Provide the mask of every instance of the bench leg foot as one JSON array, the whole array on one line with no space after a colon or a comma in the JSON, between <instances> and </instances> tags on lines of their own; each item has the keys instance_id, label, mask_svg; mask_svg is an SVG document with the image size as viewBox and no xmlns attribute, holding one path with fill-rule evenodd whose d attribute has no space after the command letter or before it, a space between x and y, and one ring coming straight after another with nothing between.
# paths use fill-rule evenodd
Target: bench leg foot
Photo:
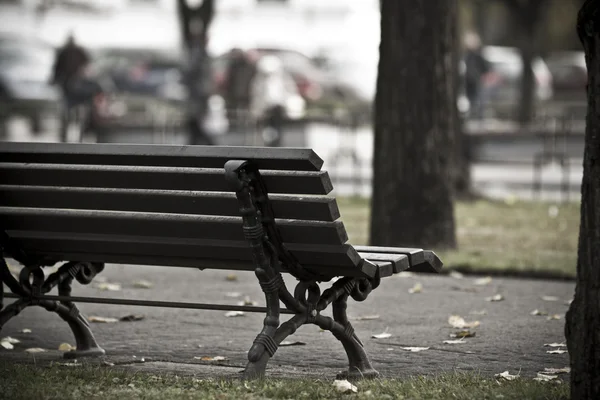
<instances>
[{"instance_id":1,"label":"bench leg foot","mask_svg":"<svg viewBox=\"0 0 600 400\"><path fill-rule=\"evenodd\" d=\"M91 330L89 323L74 304L66 305L60 303L55 311L65 322L67 322L73 333L76 343L76 350L69 351L64 353L64 359L72 359L86 357L96 357L105 355L105 350L99 346Z\"/></svg>"}]
</instances>

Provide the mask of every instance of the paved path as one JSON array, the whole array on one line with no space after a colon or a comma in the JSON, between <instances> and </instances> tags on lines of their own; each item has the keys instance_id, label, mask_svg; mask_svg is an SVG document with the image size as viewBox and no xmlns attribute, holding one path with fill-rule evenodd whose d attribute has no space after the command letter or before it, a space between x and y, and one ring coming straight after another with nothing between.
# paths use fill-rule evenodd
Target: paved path
<instances>
[{"instance_id":1,"label":"paved path","mask_svg":"<svg viewBox=\"0 0 600 400\"><path fill-rule=\"evenodd\" d=\"M568 365L568 354L548 354L544 344L564 341L563 328L567 302L573 296L574 283L564 282L495 278L486 286L474 285L474 277L460 279L444 276L389 277L364 303L350 303L349 315L354 318L378 313L379 319L353 321L358 336L362 339L376 369L386 376L393 377L449 371L480 371L488 375L505 371L531 377L546 367L560 368ZM247 314L240 317L226 318L224 312L80 304L82 311L89 316L120 317L130 314L143 314L146 318L138 322L92 323L97 339L106 350L108 361L138 369L227 377L238 376L245 364L247 351L262 325L263 315ZM121 298L208 302L234 304L246 296L264 306L264 301L255 277L251 272L237 273L237 282L226 281L226 271L202 271L191 269L111 265L102 273L110 282L122 283L122 291L106 292L92 286L76 286L73 295L104 296L111 295ZM269 375L318 376L331 378L346 367L345 355L340 344L328 332L320 332L316 326L306 326L290 339L305 342L305 346L280 348L269 366ZM75 343L66 324L56 316L42 309L30 308L9 322L0 334L21 339L12 351L0 348L0 357L40 362L61 360L59 352L54 350L33 355L24 352L24 348L37 347L56 350L62 342ZM480 320L475 337L466 339L464 344L443 344L455 330L448 325L448 317L457 314L469 321ZM560 315L560 320L549 320L544 316L534 316L529 313L536 309ZM155 287L149 289L133 288L133 282L141 279L151 281ZM220 362L205 362L193 357L222 356L228 359ZM423 293L409 294L408 289L418 282L423 284ZM425 351L413 353L401 349L408 346L431 347ZM489 302L484 299L498 293L504 295L505 301ZM386 331L393 335L387 339L374 339L369 336ZM557 296L557 301L543 301L543 295ZM241 298L227 297L230 292L240 292ZM32 333L20 333L23 328L30 328ZM474 314L484 311L485 315Z\"/></svg>"}]
</instances>

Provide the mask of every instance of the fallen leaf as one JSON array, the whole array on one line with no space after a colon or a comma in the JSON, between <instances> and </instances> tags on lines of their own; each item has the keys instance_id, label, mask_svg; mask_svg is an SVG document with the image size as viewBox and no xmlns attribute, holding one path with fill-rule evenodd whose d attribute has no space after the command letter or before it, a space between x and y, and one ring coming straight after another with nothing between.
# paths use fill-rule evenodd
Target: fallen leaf
<instances>
[{"instance_id":1,"label":"fallen leaf","mask_svg":"<svg viewBox=\"0 0 600 400\"><path fill-rule=\"evenodd\" d=\"M451 333L450 336L452 338L467 338L476 336L476 332L472 332L468 330L463 330L455 333Z\"/></svg>"},{"instance_id":2,"label":"fallen leaf","mask_svg":"<svg viewBox=\"0 0 600 400\"><path fill-rule=\"evenodd\" d=\"M394 276L401 278L406 278L413 277L416 275L412 272L408 271L402 271Z\"/></svg>"},{"instance_id":3,"label":"fallen leaf","mask_svg":"<svg viewBox=\"0 0 600 400\"><path fill-rule=\"evenodd\" d=\"M334 380L333 385L338 392L343 393L357 393L358 390L356 386L346 380Z\"/></svg>"},{"instance_id":4,"label":"fallen leaf","mask_svg":"<svg viewBox=\"0 0 600 400\"><path fill-rule=\"evenodd\" d=\"M537 309L536 309L530 313L531 315L538 316L543 316L548 315L548 313L544 311L541 311Z\"/></svg>"},{"instance_id":5,"label":"fallen leaf","mask_svg":"<svg viewBox=\"0 0 600 400\"><path fill-rule=\"evenodd\" d=\"M216 357L205 356L197 357L197 356L193 358L196 359L204 361L222 361L227 360L227 358L222 356L214 356Z\"/></svg>"},{"instance_id":6,"label":"fallen leaf","mask_svg":"<svg viewBox=\"0 0 600 400\"><path fill-rule=\"evenodd\" d=\"M230 273L225 277L226 281L237 281L238 278L236 274L232 273Z\"/></svg>"},{"instance_id":7,"label":"fallen leaf","mask_svg":"<svg viewBox=\"0 0 600 400\"><path fill-rule=\"evenodd\" d=\"M244 300L238 302L237 305L246 306L255 306L259 304L257 302L252 300L248 297L245 297Z\"/></svg>"},{"instance_id":8,"label":"fallen leaf","mask_svg":"<svg viewBox=\"0 0 600 400\"><path fill-rule=\"evenodd\" d=\"M474 285L481 286L489 285L492 281L492 278L488 276L488 277L481 278L477 279L473 282Z\"/></svg>"},{"instance_id":9,"label":"fallen leaf","mask_svg":"<svg viewBox=\"0 0 600 400\"><path fill-rule=\"evenodd\" d=\"M570 373L571 370L570 367L565 367L563 368L544 368L544 369L543 373L548 374L553 374Z\"/></svg>"},{"instance_id":10,"label":"fallen leaf","mask_svg":"<svg viewBox=\"0 0 600 400\"><path fill-rule=\"evenodd\" d=\"M557 314L553 314L555 315L551 315L547 317L547 320L559 320L561 319L561 315Z\"/></svg>"},{"instance_id":11,"label":"fallen leaf","mask_svg":"<svg viewBox=\"0 0 600 400\"><path fill-rule=\"evenodd\" d=\"M361 316L354 318L353 319L357 321L368 320L375 320L380 318L380 316L378 315L364 315L366 316Z\"/></svg>"},{"instance_id":12,"label":"fallen leaf","mask_svg":"<svg viewBox=\"0 0 600 400\"><path fill-rule=\"evenodd\" d=\"M117 283L113 283L104 282L100 283L95 287L103 291L120 291L121 289L121 284Z\"/></svg>"},{"instance_id":13,"label":"fallen leaf","mask_svg":"<svg viewBox=\"0 0 600 400\"><path fill-rule=\"evenodd\" d=\"M102 365L110 367L114 366L115 364L111 362L107 361L103 361L102 364Z\"/></svg>"},{"instance_id":14,"label":"fallen leaf","mask_svg":"<svg viewBox=\"0 0 600 400\"><path fill-rule=\"evenodd\" d=\"M559 343L553 342L555 343L544 344L544 347L566 347L566 344L564 343Z\"/></svg>"},{"instance_id":15,"label":"fallen leaf","mask_svg":"<svg viewBox=\"0 0 600 400\"><path fill-rule=\"evenodd\" d=\"M90 316L89 318L88 316L88 321L94 323L114 323L118 322L118 319L116 318L108 317L94 316Z\"/></svg>"},{"instance_id":16,"label":"fallen leaf","mask_svg":"<svg viewBox=\"0 0 600 400\"><path fill-rule=\"evenodd\" d=\"M302 346L307 344L305 342L297 341L291 342L293 341L282 341L280 344L281 347L292 346Z\"/></svg>"},{"instance_id":17,"label":"fallen leaf","mask_svg":"<svg viewBox=\"0 0 600 400\"><path fill-rule=\"evenodd\" d=\"M488 297L485 298L485 301L500 301L504 300L504 296L503 296L500 294L495 294L495 295Z\"/></svg>"},{"instance_id":18,"label":"fallen leaf","mask_svg":"<svg viewBox=\"0 0 600 400\"><path fill-rule=\"evenodd\" d=\"M144 280L138 280L133 283L133 287L136 288L149 289L153 287L153 285L150 281Z\"/></svg>"},{"instance_id":19,"label":"fallen leaf","mask_svg":"<svg viewBox=\"0 0 600 400\"><path fill-rule=\"evenodd\" d=\"M536 378L532 378L536 381L545 382L555 380L559 378L557 377L559 376L555 375L546 374L538 372Z\"/></svg>"},{"instance_id":20,"label":"fallen leaf","mask_svg":"<svg viewBox=\"0 0 600 400\"><path fill-rule=\"evenodd\" d=\"M226 292L224 295L227 297L233 298L237 298L242 296L242 293L238 292Z\"/></svg>"},{"instance_id":21,"label":"fallen leaf","mask_svg":"<svg viewBox=\"0 0 600 400\"><path fill-rule=\"evenodd\" d=\"M498 374L493 375L496 377L504 379L510 381L515 379L519 377L519 375L511 375L508 370Z\"/></svg>"},{"instance_id":22,"label":"fallen leaf","mask_svg":"<svg viewBox=\"0 0 600 400\"><path fill-rule=\"evenodd\" d=\"M551 296L543 295L545 296L541 296L541 298L542 300L552 302L559 301L559 297L555 296Z\"/></svg>"},{"instance_id":23,"label":"fallen leaf","mask_svg":"<svg viewBox=\"0 0 600 400\"><path fill-rule=\"evenodd\" d=\"M11 344L15 344L20 343L20 340L18 339L7 336L8 337L1 338L0 341L5 342L7 342Z\"/></svg>"},{"instance_id":24,"label":"fallen leaf","mask_svg":"<svg viewBox=\"0 0 600 400\"><path fill-rule=\"evenodd\" d=\"M450 277L456 279L463 279L464 277L465 276L461 273L456 271L451 271L449 274Z\"/></svg>"},{"instance_id":25,"label":"fallen leaf","mask_svg":"<svg viewBox=\"0 0 600 400\"><path fill-rule=\"evenodd\" d=\"M31 329L25 328L21 330L21 333L31 333L32 331Z\"/></svg>"},{"instance_id":26,"label":"fallen leaf","mask_svg":"<svg viewBox=\"0 0 600 400\"><path fill-rule=\"evenodd\" d=\"M389 338L392 336L390 333L384 332L383 333L377 334L372 335L372 338L380 339L384 339Z\"/></svg>"},{"instance_id":27,"label":"fallen leaf","mask_svg":"<svg viewBox=\"0 0 600 400\"><path fill-rule=\"evenodd\" d=\"M119 321L128 322L139 321L145 319L145 316L140 314L141 315L130 314L132 315L127 315L120 318Z\"/></svg>"},{"instance_id":28,"label":"fallen leaf","mask_svg":"<svg viewBox=\"0 0 600 400\"><path fill-rule=\"evenodd\" d=\"M24 350L24 351L28 353L38 353L45 352L48 350L41 348L28 348Z\"/></svg>"},{"instance_id":29,"label":"fallen leaf","mask_svg":"<svg viewBox=\"0 0 600 400\"><path fill-rule=\"evenodd\" d=\"M487 315L487 311L485 310L473 310L475 311L470 311L469 314L472 315Z\"/></svg>"},{"instance_id":30,"label":"fallen leaf","mask_svg":"<svg viewBox=\"0 0 600 400\"><path fill-rule=\"evenodd\" d=\"M227 317L240 317L245 315L245 313L241 311L229 311L224 314L226 318Z\"/></svg>"},{"instance_id":31,"label":"fallen leaf","mask_svg":"<svg viewBox=\"0 0 600 400\"><path fill-rule=\"evenodd\" d=\"M462 344L467 342L463 339L457 339L455 340L444 340L443 343L446 344Z\"/></svg>"},{"instance_id":32,"label":"fallen leaf","mask_svg":"<svg viewBox=\"0 0 600 400\"><path fill-rule=\"evenodd\" d=\"M401 347L402 350L413 352L418 352L427 350L431 347Z\"/></svg>"},{"instance_id":33,"label":"fallen leaf","mask_svg":"<svg viewBox=\"0 0 600 400\"><path fill-rule=\"evenodd\" d=\"M0 341L0 346L4 348L5 349L10 350L14 349L14 345L7 341Z\"/></svg>"},{"instance_id":34,"label":"fallen leaf","mask_svg":"<svg viewBox=\"0 0 600 400\"><path fill-rule=\"evenodd\" d=\"M554 350L550 350L546 352L549 354L563 354L568 352L567 350L561 349L558 349Z\"/></svg>"},{"instance_id":35,"label":"fallen leaf","mask_svg":"<svg viewBox=\"0 0 600 400\"><path fill-rule=\"evenodd\" d=\"M423 288L422 284L420 283L415 283L415 285L407 291L411 294L421 293Z\"/></svg>"},{"instance_id":36,"label":"fallen leaf","mask_svg":"<svg viewBox=\"0 0 600 400\"><path fill-rule=\"evenodd\" d=\"M467 322L461 317L457 315L453 315L448 318L448 323L453 327L459 329L468 328L472 328L476 327L480 325L480 321Z\"/></svg>"},{"instance_id":37,"label":"fallen leaf","mask_svg":"<svg viewBox=\"0 0 600 400\"><path fill-rule=\"evenodd\" d=\"M63 343L59 345L58 350L60 351L67 352L72 350L76 350L76 347L73 346L68 343Z\"/></svg>"}]
</instances>

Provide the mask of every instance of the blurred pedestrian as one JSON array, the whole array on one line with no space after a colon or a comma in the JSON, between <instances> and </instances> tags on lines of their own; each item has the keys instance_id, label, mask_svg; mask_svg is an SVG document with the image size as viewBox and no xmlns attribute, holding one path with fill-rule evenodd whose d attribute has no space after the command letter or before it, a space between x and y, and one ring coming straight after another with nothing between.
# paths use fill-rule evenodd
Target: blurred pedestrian
<instances>
[{"instance_id":1,"label":"blurred pedestrian","mask_svg":"<svg viewBox=\"0 0 600 400\"><path fill-rule=\"evenodd\" d=\"M73 117L74 108L86 100L91 94L82 89L86 86L82 84L84 80L85 71L90 62L90 58L86 50L76 43L74 36L70 33L65 44L57 51L52 73L52 83L59 86L61 90L63 99L61 118L61 140L66 141L67 132L69 123Z\"/></svg>"},{"instance_id":2,"label":"blurred pedestrian","mask_svg":"<svg viewBox=\"0 0 600 400\"><path fill-rule=\"evenodd\" d=\"M283 131L283 127L286 117L287 103L289 99L299 97L297 87L293 79L288 72L284 69L282 61L276 56L272 55L265 55L258 60L257 65L257 73L252 83L251 92L251 103L250 105L251 113L262 135L265 145L270 146L279 146L281 142Z\"/></svg>"},{"instance_id":3,"label":"blurred pedestrian","mask_svg":"<svg viewBox=\"0 0 600 400\"><path fill-rule=\"evenodd\" d=\"M258 57L252 52L245 52L237 47L231 50L231 59L228 65L225 80L225 84L224 97L229 125L231 131L236 131L242 128L248 128L248 121L251 96L251 88L252 82L256 74L256 62Z\"/></svg>"},{"instance_id":4,"label":"blurred pedestrian","mask_svg":"<svg viewBox=\"0 0 600 400\"><path fill-rule=\"evenodd\" d=\"M465 92L470 104L470 108L469 115L473 118L479 119L483 118L483 90L482 85L484 77L490 72L491 68L489 63L484 57L482 53L482 48L481 41L478 35L472 32L465 34L464 42L465 50L464 58L465 66Z\"/></svg>"}]
</instances>

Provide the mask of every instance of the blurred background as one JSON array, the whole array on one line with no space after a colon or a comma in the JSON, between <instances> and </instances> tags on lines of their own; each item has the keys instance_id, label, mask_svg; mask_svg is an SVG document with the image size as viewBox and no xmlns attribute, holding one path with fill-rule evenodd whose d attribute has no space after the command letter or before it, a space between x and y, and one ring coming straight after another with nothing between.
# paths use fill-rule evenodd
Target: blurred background
<instances>
[{"instance_id":1,"label":"blurred background","mask_svg":"<svg viewBox=\"0 0 600 400\"><path fill-rule=\"evenodd\" d=\"M134 143L183 143L312 147L324 159L338 193L369 197L372 151L372 107L375 94L380 34L379 2L375 0L214 0L207 25L207 31L198 50L182 30L191 10L201 8L203 0L0 0L0 140ZM575 18L581 0L550 0L523 2L507 0L460 0L461 52L458 105L464 123L473 189L491 198L535 198L566 201L578 199L582 167L586 72L585 62L575 30ZM518 6L540 3L544 6Z\"/></svg>"}]
</instances>

